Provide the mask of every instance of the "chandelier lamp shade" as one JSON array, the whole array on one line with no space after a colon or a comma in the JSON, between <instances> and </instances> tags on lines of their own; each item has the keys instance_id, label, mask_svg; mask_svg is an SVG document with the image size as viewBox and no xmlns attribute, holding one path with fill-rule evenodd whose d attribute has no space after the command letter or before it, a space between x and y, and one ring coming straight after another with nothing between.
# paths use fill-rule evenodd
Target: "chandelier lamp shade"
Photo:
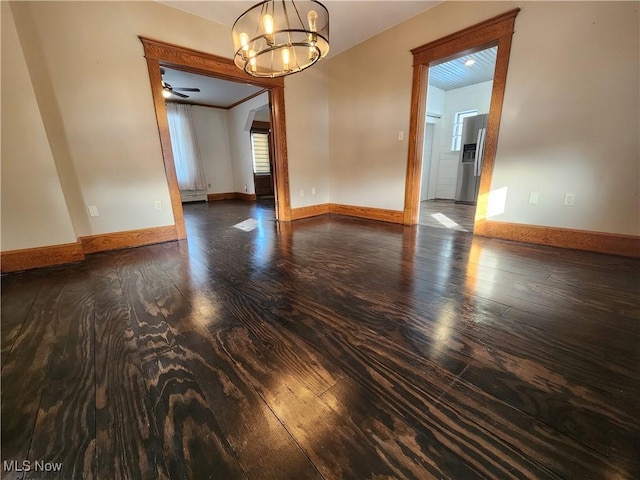
<instances>
[{"instance_id":1,"label":"chandelier lamp shade","mask_svg":"<svg viewBox=\"0 0 640 480\"><path fill-rule=\"evenodd\" d=\"M251 76L274 78L296 73L309 67L328 54L329 48L329 13L325 6L315 0L270 0L258 3L246 11L237 19L232 28L232 38L235 52L234 57L235 64Z\"/></svg>"}]
</instances>

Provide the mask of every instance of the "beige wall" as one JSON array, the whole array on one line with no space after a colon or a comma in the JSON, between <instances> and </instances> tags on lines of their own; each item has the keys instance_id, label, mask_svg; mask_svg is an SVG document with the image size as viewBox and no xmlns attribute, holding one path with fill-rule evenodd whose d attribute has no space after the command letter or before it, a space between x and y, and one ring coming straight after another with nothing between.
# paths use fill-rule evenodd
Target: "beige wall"
<instances>
[{"instance_id":1,"label":"beige wall","mask_svg":"<svg viewBox=\"0 0 640 480\"><path fill-rule=\"evenodd\" d=\"M234 191L233 179L227 122L227 113L225 109L194 106L192 108L192 117L201 160L204 168L206 180L209 186L206 193L226 193Z\"/></svg>"},{"instance_id":2,"label":"beige wall","mask_svg":"<svg viewBox=\"0 0 640 480\"><path fill-rule=\"evenodd\" d=\"M326 62L321 62L309 69L285 79L286 125L289 162L291 201L292 208L326 203L330 200L329 179L329 113L327 75L328 69ZM304 190L304 197L300 194ZM314 188L316 195L312 194Z\"/></svg>"},{"instance_id":3,"label":"beige wall","mask_svg":"<svg viewBox=\"0 0 640 480\"><path fill-rule=\"evenodd\" d=\"M575 5L561 2L557 5L525 3L516 25L493 183L492 190L508 189L504 213L493 216L495 220L628 234L640 235L640 122L640 20L638 3L585 2ZM564 207L563 201L566 193L575 193L575 207ZM540 204L528 205L529 192L540 192ZM500 213L502 204L492 206Z\"/></svg>"},{"instance_id":4,"label":"beige wall","mask_svg":"<svg viewBox=\"0 0 640 480\"><path fill-rule=\"evenodd\" d=\"M522 10L517 17L492 189L506 194L505 205L493 204L494 220L628 234L640 234L639 198L640 160L639 129L639 81L640 63L638 2L445 2L329 60L329 93L331 184L332 202L402 210L408 146L406 141L397 141L399 130L408 131L411 92L412 60L410 49L519 6ZM576 193L575 207L563 207L564 193ZM540 192L540 202L537 206L527 204L530 191Z\"/></svg>"},{"instance_id":5,"label":"beige wall","mask_svg":"<svg viewBox=\"0 0 640 480\"><path fill-rule=\"evenodd\" d=\"M2 87L1 110L3 114L1 130L2 143L1 190L2 219L1 246L3 250L11 250L56 244L73 243L76 239L54 162L26 66L9 6L6 2L1 2Z\"/></svg>"},{"instance_id":6,"label":"beige wall","mask_svg":"<svg viewBox=\"0 0 640 480\"><path fill-rule=\"evenodd\" d=\"M408 49L420 44L406 39L407 47L397 42L404 39L404 31L396 28L357 46L329 60L329 99L330 177L331 201L335 203L402 210L405 185L404 171L406 164L411 84L411 56ZM404 131L404 140L398 140L398 131Z\"/></svg>"},{"instance_id":7,"label":"beige wall","mask_svg":"<svg viewBox=\"0 0 640 480\"><path fill-rule=\"evenodd\" d=\"M226 45L222 40L226 28L220 27L216 36L216 24L152 2L20 2L11 4L27 64L77 236L128 230L174 224L164 170L145 60L138 35L145 35L198 48L207 47L222 52ZM96 205L100 213L99 217L88 217L86 205ZM154 203L158 199L166 208L155 212Z\"/></svg>"}]
</instances>

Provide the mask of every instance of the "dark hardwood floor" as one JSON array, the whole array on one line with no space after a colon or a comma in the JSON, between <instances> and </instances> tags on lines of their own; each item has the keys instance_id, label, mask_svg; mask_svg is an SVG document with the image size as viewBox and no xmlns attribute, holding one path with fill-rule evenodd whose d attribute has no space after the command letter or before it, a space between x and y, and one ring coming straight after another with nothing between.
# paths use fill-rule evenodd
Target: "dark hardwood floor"
<instances>
[{"instance_id":1,"label":"dark hardwood floor","mask_svg":"<svg viewBox=\"0 0 640 480\"><path fill-rule=\"evenodd\" d=\"M451 229L459 231L473 232L473 228L476 206L474 205L458 204L451 200L434 199L436 200L426 200L420 202L420 210L418 223L423 226L439 228Z\"/></svg>"},{"instance_id":2,"label":"dark hardwood floor","mask_svg":"<svg viewBox=\"0 0 640 480\"><path fill-rule=\"evenodd\" d=\"M2 444L3 478L198 479L357 479L390 478L439 479L509 478L640 479L640 264L639 260L478 238L464 232L419 226L412 228L333 215L277 225L270 202L223 201L185 206L189 241L93 255L81 264L2 276ZM61 463L61 472L43 472L38 462ZM31 470L18 472L13 461Z\"/></svg>"}]
</instances>

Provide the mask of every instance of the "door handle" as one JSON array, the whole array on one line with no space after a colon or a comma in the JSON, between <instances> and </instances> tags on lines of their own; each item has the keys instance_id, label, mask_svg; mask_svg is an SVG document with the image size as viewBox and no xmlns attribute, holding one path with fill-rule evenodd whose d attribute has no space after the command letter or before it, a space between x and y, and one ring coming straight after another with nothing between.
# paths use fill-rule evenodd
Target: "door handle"
<instances>
[{"instance_id":1,"label":"door handle","mask_svg":"<svg viewBox=\"0 0 640 480\"><path fill-rule=\"evenodd\" d=\"M486 128L480 128L478 135L478 139L476 156L475 171L475 176L480 176L482 168L483 159L484 151L484 147L486 135Z\"/></svg>"},{"instance_id":2,"label":"door handle","mask_svg":"<svg viewBox=\"0 0 640 480\"><path fill-rule=\"evenodd\" d=\"M479 129L477 135L476 145L476 149L474 157L474 165L473 170L474 176L478 176L478 159L479 153L481 150L481 139L482 129Z\"/></svg>"}]
</instances>

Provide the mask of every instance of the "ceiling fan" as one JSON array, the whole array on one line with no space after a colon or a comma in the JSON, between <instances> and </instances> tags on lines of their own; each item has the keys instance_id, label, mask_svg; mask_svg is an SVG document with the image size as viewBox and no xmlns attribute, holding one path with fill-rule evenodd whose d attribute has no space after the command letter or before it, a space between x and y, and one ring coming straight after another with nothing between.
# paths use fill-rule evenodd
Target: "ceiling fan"
<instances>
[{"instance_id":1,"label":"ceiling fan","mask_svg":"<svg viewBox=\"0 0 640 480\"><path fill-rule=\"evenodd\" d=\"M163 95L165 98L169 98L173 95L183 98L189 98L189 96L178 92L180 91L193 92L198 92L202 91L198 88L184 87L173 87L162 79ZM164 76L165 70L161 68L161 75Z\"/></svg>"}]
</instances>

